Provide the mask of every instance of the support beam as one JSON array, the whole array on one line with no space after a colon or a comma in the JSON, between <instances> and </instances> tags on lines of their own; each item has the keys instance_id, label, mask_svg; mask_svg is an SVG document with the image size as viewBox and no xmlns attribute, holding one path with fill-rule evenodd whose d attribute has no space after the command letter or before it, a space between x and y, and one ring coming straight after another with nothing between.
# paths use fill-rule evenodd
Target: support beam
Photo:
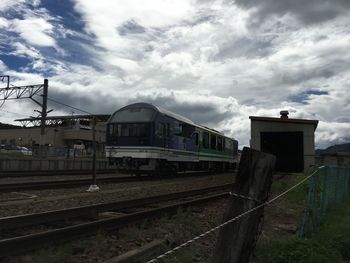
<instances>
[{"instance_id":1,"label":"support beam","mask_svg":"<svg viewBox=\"0 0 350 263\"><path fill-rule=\"evenodd\" d=\"M42 98L42 102L41 119L41 124L40 141L41 139L40 146L40 153L41 157L45 157L45 150L44 152L45 144L45 131L47 112L47 107L48 89L48 79L45 79L44 82Z\"/></svg>"}]
</instances>

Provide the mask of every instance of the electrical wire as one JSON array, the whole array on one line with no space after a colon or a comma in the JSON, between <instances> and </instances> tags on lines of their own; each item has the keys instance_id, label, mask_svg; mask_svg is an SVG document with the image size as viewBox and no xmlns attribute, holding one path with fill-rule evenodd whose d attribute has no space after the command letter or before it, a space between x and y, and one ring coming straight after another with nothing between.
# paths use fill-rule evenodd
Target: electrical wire
<instances>
[{"instance_id":1,"label":"electrical wire","mask_svg":"<svg viewBox=\"0 0 350 263\"><path fill-rule=\"evenodd\" d=\"M93 115L93 114L87 111L74 107L64 103L58 101L49 97L47 97L47 99L54 102L58 104L60 104L67 107L77 110L81 112L88 113L86 114L92 115Z\"/></svg>"},{"instance_id":2,"label":"electrical wire","mask_svg":"<svg viewBox=\"0 0 350 263\"><path fill-rule=\"evenodd\" d=\"M22 114L14 112L13 112L6 110L0 108L0 112L1 111L8 113L13 114L20 116L21 116L24 117L22 116L29 117L29 115Z\"/></svg>"},{"instance_id":3,"label":"electrical wire","mask_svg":"<svg viewBox=\"0 0 350 263\"><path fill-rule=\"evenodd\" d=\"M281 197L285 195L294 189L302 184L313 176L320 170L324 168L326 166L321 166L310 175L300 181L288 189L273 198L250 209L225 222L199 235L179 245L156 257L151 260L147 261L147 263L155 263L164 258L172 254L178 250L191 244L195 242L199 239L204 237L211 233L212 233L233 222L238 220L246 215L251 213L261 208L270 204Z\"/></svg>"}]
</instances>

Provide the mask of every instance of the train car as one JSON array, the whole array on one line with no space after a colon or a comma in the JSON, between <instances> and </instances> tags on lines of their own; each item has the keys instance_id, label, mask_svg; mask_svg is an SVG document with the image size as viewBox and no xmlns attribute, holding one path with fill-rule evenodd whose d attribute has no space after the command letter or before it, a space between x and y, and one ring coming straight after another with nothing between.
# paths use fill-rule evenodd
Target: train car
<instances>
[{"instance_id":1,"label":"train car","mask_svg":"<svg viewBox=\"0 0 350 263\"><path fill-rule=\"evenodd\" d=\"M237 161L238 142L215 130L199 125L184 117L177 114L151 104L145 103L136 103L124 107L115 112L110 118L107 123L106 146L106 155L109 159L110 164L116 166L118 169L132 171L137 174L146 173L173 172L195 170L221 170L223 171L235 168Z\"/></svg>"}]
</instances>

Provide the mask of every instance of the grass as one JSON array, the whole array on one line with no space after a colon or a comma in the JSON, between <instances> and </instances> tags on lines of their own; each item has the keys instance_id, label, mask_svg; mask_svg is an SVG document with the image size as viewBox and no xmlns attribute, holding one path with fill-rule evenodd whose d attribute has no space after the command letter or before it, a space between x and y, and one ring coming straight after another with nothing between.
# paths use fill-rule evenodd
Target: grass
<instances>
[{"instance_id":1,"label":"grass","mask_svg":"<svg viewBox=\"0 0 350 263\"><path fill-rule=\"evenodd\" d=\"M0 158L11 159L15 158L18 159L31 159L34 157L30 155L25 155L21 153L17 152L6 153L4 152L0 152Z\"/></svg>"},{"instance_id":2,"label":"grass","mask_svg":"<svg viewBox=\"0 0 350 263\"><path fill-rule=\"evenodd\" d=\"M62 245L58 245L47 248L41 249L34 253L30 262L41 263L58 263L69 262L70 257L77 253L82 253L85 249L85 247L92 246L98 247L106 237L106 233L102 230L98 230L95 236L85 238L78 241L72 241Z\"/></svg>"},{"instance_id":3,"label":"grass","mask_svg":"<svg viewBox=\"0 0 350 263\"><path fill-rule=\"evenodd\" d=\"M289 239L279 240L275 240L268 242L264 242L264 244L260 244L257 250L255 262L260 263L317 263L340 263L350 259L350 198L348 200L329 212L321 221L319 228L310 239L305 239L294 237Z\"/></svg>"},{"instance_id":4,"label":"grass","mask_svg":"<svg viewBox=\"0 0 350 263\"><path fill-rule=\"evenodd\" d=\"M57 263L66 262L67 259L73 254L74 250L73 245L68 243L68 244L60 246L44 249L40 250L36 253L35 254L33 260L38 263Z\"/></svg>"},{"instance_id":5,"label":"grass","mask_svg":"<svg viewBox=\"0 0 350 263\"><path fill-rule=\"evenodd\" d=\"M287 202L289 207L290 206L298 206L302 205L306 197L308 190L308 183L307 181L303 183L303 184L286 194L284 198ZM299 182L306 178L307 175L293 175L287 180L283 179L279 180L273 182L271 192L275 193L275 195L276 195L283 192Z\"/></svg>"},{"instance_id":6,"label":"grass","mask_svg":"<svg viewBox=\"0 0 350 263\"><path fill-rule=\"evenodd\" d=\"M192 262L192 252L188 249L185 248L180 251L177 252L175 256L169 259L166 259L162 262L165 263L177 263Z\"/></svg>"}]
</instances>

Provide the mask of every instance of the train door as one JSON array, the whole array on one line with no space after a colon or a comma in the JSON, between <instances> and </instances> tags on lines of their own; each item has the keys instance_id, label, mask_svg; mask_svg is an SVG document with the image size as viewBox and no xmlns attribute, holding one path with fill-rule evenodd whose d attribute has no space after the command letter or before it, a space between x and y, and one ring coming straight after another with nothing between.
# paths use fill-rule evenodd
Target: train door
<instances>
[{"instance_id":1,"label":"train door","mask_svg":"<svg viewBox=\"0 0 350 263\"><path fill-rule=\"evenodd\" d=\"M196 131L191 135L193 136L191 136L194 143L195 160L195 161L199 161L199 149L200 151L199 142L199 133L200 132Z\"/></svg>"},{"instance_id":2,"label":"train door","mask_svg":"<svg viewBox=\"0 0 350 263\"><path fill-rule=\"evenodd\" d=\"M156 136L157 144L155 144L159 147L165 148L167 144L168 138L167 139L166 129L166 125L163 123L159 122L158 124L157 122L156 132Z\"/></svg>"},{"instance_id":3,"label":"train door","mask_svg":"<svg viewBox=\"0 0 350 263\"><path fill-rule=\"evenodd\" d=\"M165 128L165 148L169 149L170 141L170 123L166 123Z\"/></svg>"}]
</instances>

